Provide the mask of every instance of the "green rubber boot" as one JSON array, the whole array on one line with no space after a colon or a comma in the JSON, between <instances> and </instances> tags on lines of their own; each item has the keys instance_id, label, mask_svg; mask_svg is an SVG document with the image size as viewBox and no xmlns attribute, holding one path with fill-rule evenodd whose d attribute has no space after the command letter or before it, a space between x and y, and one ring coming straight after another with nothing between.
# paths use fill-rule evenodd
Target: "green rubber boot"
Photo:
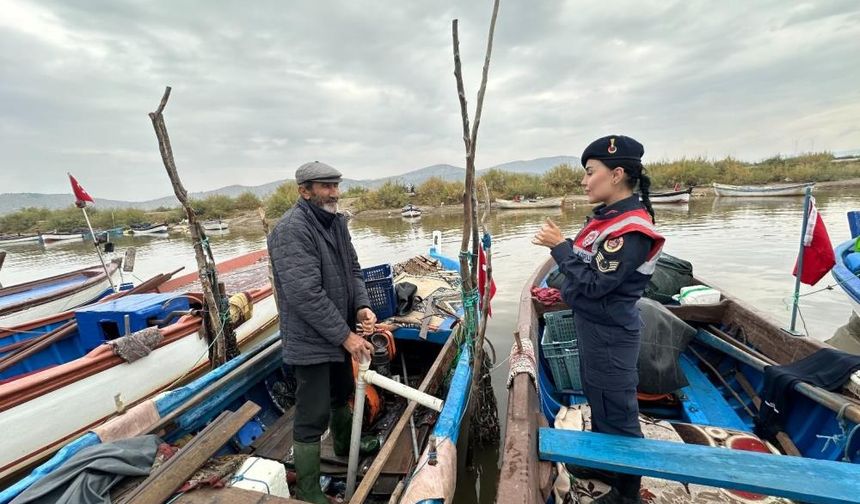
<instances>
[{"instance_id":1,"label":"green rubber boot","mask_svg":"<svg viewBox=\"0 0 860 504\"><path fill-rule=\"evenodd\" d=\"M297 476L296 493L298 499L304 501L314 504L329 504L329 501L321 490L320 483L320 442L310 443L306 443L294 442L294 463Z\"/></svg>"},{"instance_id":2,"label":"green rubber boot","mask_svg":"<svg viewBox=\"0 0 860 504\"><path fill-rule=\"evenodd\" d=\"M336 456L343 457L348 456L349 452L352 423L353 414L349 406L345 405L332 410L330 422L330 428L333 444L333 449ZM360 446L360 454L368 454L373 453L379 449L379 440L374 436L362 436Z\"/></svg>"}]
</instances>

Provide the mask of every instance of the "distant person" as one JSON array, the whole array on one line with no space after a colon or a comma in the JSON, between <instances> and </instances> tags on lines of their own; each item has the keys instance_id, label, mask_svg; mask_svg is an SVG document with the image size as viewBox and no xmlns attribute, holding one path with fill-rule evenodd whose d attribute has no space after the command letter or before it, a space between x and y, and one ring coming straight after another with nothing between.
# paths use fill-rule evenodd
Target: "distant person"
<instances>
[{"instance_id":1,"label":"distant person","mask_svg":"<svg viewBox=\"0 0 860 504\"><path fill-rule=\"evenodd\" d=\"M294 427L294 460L297 476L297 498L315 504L325 504L329 502L320 487L320 439L330 424L335 455L346 456L349 450L352 414L348 401L354 390L352 362L350 355L358 360L371 357L372 345L353 330L358 324L363 334L372 334L376 322L345 218L337 213L341 173L330 166L314 161L300 166L295 174L300 196L296 204L285 213L268 237L268 249L273 268L275 294L278 302L284 362L291 367L297 382Z\"/></svg>"},{"instance_id":2,"label":"distant person","mask_svg":"<svg viewBox=\"0 0 860 504\"><path fill-rule=\"evenodd\" d=\"M573 240L565 239L557 225L549 219L535 235L533 243L548 247L565 278L561 296L573 310L575 327L580 353L580 371L585 395L591 408L592 431L641 438L636 391L638 383L637 367L642 323L636 303L641 297L655 268L664 240L654 227L654 214L649 197L650 182L641 162L644 151L642 144L626 136L614 135L594 140L580 157L585 173L581 182L590 203L600 203ZM571 472L577 477L602 479L612 486L612 491L592 501L597 504L619 503L630 504L639 503L641 477L572 467ZM641 198L635 192L638 187Z\"/></svg>"}]
</instances>

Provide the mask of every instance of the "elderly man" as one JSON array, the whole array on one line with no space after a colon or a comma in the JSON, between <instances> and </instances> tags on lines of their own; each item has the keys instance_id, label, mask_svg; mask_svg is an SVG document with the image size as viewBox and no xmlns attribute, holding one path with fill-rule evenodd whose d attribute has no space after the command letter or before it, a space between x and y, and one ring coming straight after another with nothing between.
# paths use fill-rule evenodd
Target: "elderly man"
<instances>
[{"instance_id":1,"label":"elderly man","mask_svg":"<svg viewBox=\"0 0 860 504\"><path fill-rule=\"evenodd\" d=\"M268 237L268 248L273 267L275 292L280 308L280 328L284 343L283 359L292 368L296 379L296 410L293 435L298 498L307 502L324 504L328 502L320 487L320 439L329 424L335 453L341 456L348 454L352 415L348 400L354 388L351 356L358 359L371 357L372 345L352 329L358 327L361 333L370 334L377 319L372 310L358 261L344 217L336 213L341 173L326 164L315 161L300 166L295 175L300 195L298 202L286 212Z\"/></svg>"}]
</instances>

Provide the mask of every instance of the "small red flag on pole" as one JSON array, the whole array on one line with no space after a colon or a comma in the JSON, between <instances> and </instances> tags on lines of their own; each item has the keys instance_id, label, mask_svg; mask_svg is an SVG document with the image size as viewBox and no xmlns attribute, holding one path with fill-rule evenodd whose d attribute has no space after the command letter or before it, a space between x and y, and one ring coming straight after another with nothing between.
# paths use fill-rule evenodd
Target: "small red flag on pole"
<instances>
[{"instance_id":1,"label":"small red flag on pole","mask_svg":"<svg viewBox=\"0 0 860 504\"><path fill-rule=\"evenodd\" d=\"M96 251L100 260L107 278L114 292L118 292L113 280L99 248L98 238L95 233L86 210L86 202L95 203L93 199L70 173L68 173L74 196L75 196L75 205L82 210L88 228Z\"/></svg>"},{"instance_id":2,"label":"small red flag on pole","mask_svg":"<svg viewBox=\"0 0 860 504\"><path fill-rule=\"evenodd\" d=\"M831 270L835 263L835 254L825 225L816 208L814 198L810 198L808 213L808 220L803 238L801 251L802 259L795 264L793 274L800 277L801 282L810 285L814 285Z\"/></svg>"},{"instance_id":3,"label":"small red flag on pole","mask_svg":"<svg viewBox=\"0 0 860 504\"><path fill-rule=\"evenodd\" d=\"M80 208L85 207L87 202L94 203L94 200L79 183L75 178L75 177L68 173L74 196L76 200L74 204Z\"/></svg>"}]
</instances>

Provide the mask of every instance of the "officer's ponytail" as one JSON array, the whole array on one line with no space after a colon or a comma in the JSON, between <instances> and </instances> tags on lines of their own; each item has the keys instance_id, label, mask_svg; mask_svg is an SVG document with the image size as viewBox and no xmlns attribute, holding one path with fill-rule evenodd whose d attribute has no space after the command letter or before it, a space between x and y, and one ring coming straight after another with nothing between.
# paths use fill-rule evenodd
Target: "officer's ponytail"
<instances>
[{"instance_id":1,"label":"officer's ponytail","mask_svg":"<svg viewBox=\"0 0 860 504\"><path fill-rule=\"evenodd\" d=\"M645 169L641 162L636 160L623 160L602 160L610 169L618 168L622 168L627 176L626 183L629 188L634 191L638 188L640 193L642 203L652 218L652 222L656 222L655 214L650 199L650 190L651 182L650 178L644 173Z\"/></svg>"},{"instance_id":2,"label":"officer's ponytail","mask_svg":"<svg viewBox=\"0 0 860 504\"><path fill-rule=\"evenodd\" d=\"M649 176L644 173L644 167L639 175L639 188L642 202L648 212L651 216L652 222L656 223L655 213L650 200L650 189L651 181Z\"/></svg>"}]
</instances>

